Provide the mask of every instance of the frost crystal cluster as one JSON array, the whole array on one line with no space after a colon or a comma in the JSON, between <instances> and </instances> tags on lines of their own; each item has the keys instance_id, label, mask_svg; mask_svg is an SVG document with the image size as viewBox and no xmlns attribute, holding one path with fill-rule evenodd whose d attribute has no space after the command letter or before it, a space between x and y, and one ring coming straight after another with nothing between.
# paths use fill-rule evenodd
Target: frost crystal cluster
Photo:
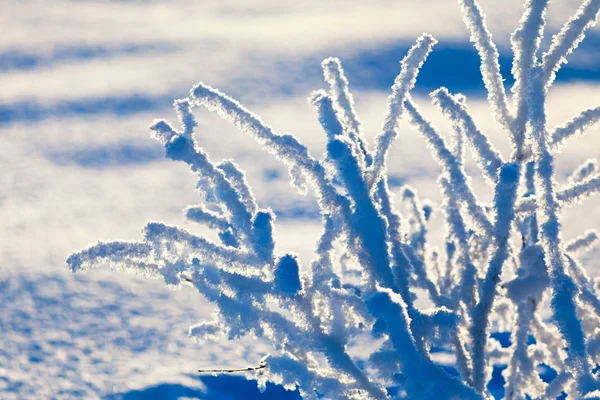
<instances>
[{"instance_id":1,"label":"frost crystal cluster","mask_svg":"<svg viewBox=\"0 0 600 400\"><path fill-rule=\"evenodd\" d=\"M528 0L519 26L512 35L514 87L510 106L499 69L498 53L479 7L474 0L459 0L464 19L481 59L481 71L494 117L511 140L513 151L510 159L504 159L471 117L465 96L441 88L431 93L431 100L447 118L455 133L451 139L442 137L418 109L410 95L420 69L436 42L430 35L421 36L402 61L400 73L393 84L382 129L372 146L366 142L340 62L332 57L323 62L324 76L330 90L314 92L310 99L329 141L323 159L315 159L293 135L279 134L230 97L202 83L192 89L189 98L174 102L182 130L158 119L150 126L154 137L164 145L167 158L185 162L199 178L198 186L206 195L208 205L189 206L186 217L218 231L220 244L172 226L152 222L143 229L144 241L101 243L70 256L67 261L73 271L105 265L163 278L170 285L192 285L220 310L215 320L192 326L190 336L202 338L224 336L233 339L249 334L269 341L275 350L257 376L260 387L268 381L299 389L303 398L366 399L404 398L415 399L486 399L494 365L508 365L504 371L506 399L551 399L566 393L569 398L600 399L597 364L600 360L600 299L595 284L576 258L599 240L596 232L587 232L570 243L563 242L559 212L600 190L600 173L596 160L588 160L572 174L567 187L556 186L553 153L600 119L600 107L584 111L552 132L546 127L545 96L562 64L595 22L600 0L587 0L553 39L548 51L538 57L548 0ZM312 187L318 199L323 227L311 264L300 266L294 254L275 252L274 213L258 206L242 171L231 160L215 164L194 140L194 107L203 107L221 116L255 139L288 167L293 185L302 191ZM432 210L407 186L402 193L410 215L401 216L395 207L387 182L386 159L402 118L407 118L426 140L443 171L438 180L443 199L440 209L447 225L445 256L427 241L428 220ZM493 205L484 205L475 194L463 164L465 146L469 149L494 193ZM349 343L371 336L380 345L367 360L357 360L348 353ZM433 351L451 353L455 358L454 373L432 361ZM351 260L361 268L358 280L333 253L334 245L343 248L344 260ZM492 330L510 331L510 347L503 347L492 336ZM542 380L538 371L540 364L557 372L549 383ZM428 298L434 307L423 310L416 305L417 294ZM549 309L551 318L542 318L542 309Z\"/></svg>"}]
</instances>

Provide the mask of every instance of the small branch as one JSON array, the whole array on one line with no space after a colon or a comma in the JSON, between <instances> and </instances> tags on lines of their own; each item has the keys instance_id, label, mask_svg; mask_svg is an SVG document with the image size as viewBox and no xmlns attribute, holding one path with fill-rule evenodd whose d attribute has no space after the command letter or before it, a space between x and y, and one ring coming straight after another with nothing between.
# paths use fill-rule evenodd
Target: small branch
<instances>
[{"instance_id":1,"label":"small branch","mask_svg":"<svg viewBox=\"0 0 600 400\"><path fill-rule=\"evenodd\" d=\"M261 364L261 365L253 367L240 368L236 369L199 369L198 372L205 373L229 373L242 372L258 370L266 368L266 364Z\"/></svg>"}]
</instances>

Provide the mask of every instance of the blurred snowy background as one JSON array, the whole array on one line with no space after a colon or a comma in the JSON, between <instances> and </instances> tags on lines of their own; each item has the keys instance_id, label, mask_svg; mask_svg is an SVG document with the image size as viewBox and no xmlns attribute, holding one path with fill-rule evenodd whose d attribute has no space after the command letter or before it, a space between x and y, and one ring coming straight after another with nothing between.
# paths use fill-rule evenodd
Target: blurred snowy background
<instances>
[{"instance_id":1,"label":"blurred snowy background","mask_svg":"<svg viewBox=\"0 0 600 400\"><path fill-rule=\"evenodd\" d=\"M213 310L194 290L169 291L162 282L144 281L128 275L97 271L75 276L66 269L65 256L99 240L140 238L140 229L150 220L196 229L182 217L182 208L200 200L194 190L195 178L184 165L164 160L161 145L149 138L148 124L158 116L175 121L172 100L187 96L191 86L201 80L240 100L278 131L295 133L314 155L324 152L325 136L306 98L312 89L323 87L319 62L327 56L339 56L349 79L358 111L371 138L381 127L386 97L406 50L423 31L433 34L439 42L420 73L414 95L428 117L447 133L446 122L429 104L428 93L441 85L465 94L477 122L506 156L510 145L489 114L477 56L454 0L405 0L291 1L283 0L115 1L2 1L0 5L0 207L0 398L176 398L182 396L205 398L285 398L279 388L269 387L265 396L256 397L254 385L234 378L198 377L197 368L251 366L270 349L250 339L239 342L195 343L187 338L187 327L207 317ZM199 113L197 139L214 160L232 158L245 169L261 206L275 209L278 248L296 251L306 266L321 227L313 196L300 197L289 185L286 170L252 140L209 113ZM595 27L559 73L549 97L549 125L557 126L582 109L600 104L600 29ZM395 191L407 182L435 203L440 199L435 181L439 170L419 134L406 127L391 151L389 166ZM508 88L511 83L509 37L522 13L522 0L479 0L501 53L501 66ZM600 156L600 129L595 128L584 138L573 139L567 150L556 158L560 181L587 158ZM586 230L600 227L600 210L594 197L577 208L564 210L566 240ZM549 32L554 33L580 5L579 0L555 0L547 16ZM475 191L492 195L472 164ZM586 266L593 276L597 254L591 254ZM439 243L445 232L432 229L433 241Z\"/></svg>"}]
</instances>

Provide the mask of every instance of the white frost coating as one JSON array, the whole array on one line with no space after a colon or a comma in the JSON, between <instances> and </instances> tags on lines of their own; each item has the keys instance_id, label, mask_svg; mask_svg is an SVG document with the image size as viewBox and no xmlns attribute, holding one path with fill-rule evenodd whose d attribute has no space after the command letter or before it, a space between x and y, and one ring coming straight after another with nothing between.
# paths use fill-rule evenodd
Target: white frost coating
<instances>
[{"instance_id":1,"label":"white frost coating","mask_svg":"<svg viewBox=\"0 0 600 400\"><path fill-rule=\"evenodd\" d=\"M352 153L352 145L342 137L330 141L327 146L328 154L335 162L341 178L350 196L355 203L355 207L358 212L354 212L352 216L352 223L356 228L357 249L353 249L360 261L369 271L371 278L388 288L395 287L393 274L390 264L388 244L385 239L385 222L378 212L374 203L371 199L367 186L361 174L360 167Z\"/></svg>"},{"instance_id":2,"label":"white frost coating","mask_svg":"<svg viewBox=\"0 0 600 400\"><path fill-rule=\"evenodd\" d=\"M67 259L67 263L73 272L77 272L84 271L90 268L97 268L109 263L115 270L128 270L132 272L150 277L160 277L157 266L152 263L152 248L147 243L133 242L111 242L105 243L99 242L97 244L79 252L71 254Z\"/></svg>"},{"instance_id":3,"label":"white frost coating","mask_svg":"<svg viewBox=\"0 0 600 400\"><path fill-rule=\"evenodd\" d=\"M362 122L358 120L354 106L354 100L348 88L348 81L344 74L339 58L327 58L322 63L325 80L330 86L331 93L334 100L340 108L343 122L352 130L356 133L360 133L362 130Z\"/></svg>"},{"instance_id":4,"label":"white frost coating","mask_svg":"<svg viewBox=\"0 0 600 400\"><path fill-rule=\"evenodd\" d=\"M216 165L217 168L221 170L237 192L238 192L241 199L248 209L248 212L253 215L256 213L258 207L254 195L251 190L246 178L245 172L241 170L237 164L231 160L223 160Z\"/></svg>"},{"instance_id":5,"label":"white frost coating","mask_svg":"<svg viewBox=\"0 0 600 400\"><path fill-rule=\"evenodd\" d=\"M512 128L516 146L517 153L517 157L522 157L524 153L525 129L528 118L527 113L527 92L529 85L528 79L531 68L537 64L537 53L543 33L544 23L544 14L548 4L548 0L527 0L525 4L525 11L521 18L519 26L513 33L511 37L511 42L514 54L512 73L515 79L515 83L512 89L515 112L514 121Z\"/></svg>"},{"instance_id":6,"label":"white frost coating","mask_svg":"<svg viewBox=\"0 0 600 400\"><path fill-rule=\"evenodd\" d=\"M570 206L578 204L585 200L592 195L600 193L600 173L596 173L580 181L576 181L556 191L556 199L559 203L560 206ZM530 212L536 209L536 196L529 196L519 202L517 206L517 213L523 213Z\"/></svg>"},{"instance_id":7,"label":"white frost coating","mask_svg":"<svg viewBox=\"0 0 600 400\"><path fill-rule=\"evenodd\" d=\"M144 235L146 240L154 246L155 250L160 248L166 244L170 244L178 243L188 248L180 254L176 253L173 249L170 251L179 257L189 258L188 262L194 257L198 258L201 262L208 263L212 265L222 265L225 270L239 271L244 274L257 273L262 264L256 255L229 247L224 247L209 241L202 237L193 235L186 231L175 227L165 225L161 223L150 223L144 229Z\"/></svg>"},{"instance_id":8,"label":"white frost coating","mask_svg":"<svg viewBox=\"0 0 600 400\"><path fill-rule=\"evenodd\" d=\"M577 135L582 135L600 120L600 107L595 107L595 108L583 110L583 111L566 123L555 129L553 133L550 136L551 145L554 150L558 150L562 147L566 140Z\"/></svg>"},{"instance_id":9,"label":"white frost coating","mask_svg":"<svg viewBox=\"0 0 600 400\"><path fill-rule=\"evenodd\" d=\"M595 159L588 159L573 171L569 177L568 180L570 184L573 184L584 180L590 176L595 173L600 172L598 165L598 161Z\"/></svg>"},{"instance_id":10,"label":"white frost coating","mask_svg":"<svg viewBox=\"0 0 600 400\"><path fill-rule=\"evenodd\" d=\"M526 85L528 77L526 75L533 66L537 64L537 52L543 35L543 31L545 22L544 17L549 0L527 0L525 4L525 10L522 16L518 27L511 36L511 42L515 54L515 58L512 69L515 80L519 82L513 90L518 96L518 103L526 102L527 85Z\"/></svg>"},{"instance_id":11,"label":"white frost coating","mask_svg":"<svg viewBox=\"0 0 600 400\"><path fill-rule=\"evenodd\" d=\"M461 276L459 281L460 289L459 296L466 306L472 309L478 300L476 292L477 286L477 270L471 259L468 233L464 220L460 212L457 199L448 180L442 176L438 181L444 201L443 208L446 218L446 224L448 232L447 242L453 247L456 242L458 259L455 265L449 264L448 267L461 267L463 271L459 274L455 271L446 271L447 275L454 273Z\"/></svg>"},{"instance_id":12,"label":"white frost coating","mask_svg":"<svg viewBox=\"0 0 600 400\"><path fill-rule=\"evenodd\" d=\"M500 66L498 60L499 54L493 41L492 36L485 23L485 18L478 4L475 0L458 0L463 14L463 19L471 35L471 40L475 45L481 59L481 71L484 83L488 93L488 99L494 115L496 119L505 130L510 130L510 125L512 120L509 114L505 89L500 71Z\"/></svg>"},{"instance_id":13,"label":"white frost coating","mask_svg":"<svg viewBox=\"0 0 600 400\"><path fill-rule=\"evenodd\" d=\"M292 135L282 135L274 132L269 126L265 125L259 117L247 110L235 100L207 85L200 83L190 91L192 104L197 105L201 105L212 111L216 112L223 118L232 122L233 124L253 137L260 143L287 163L311 164L311 159L306 148L302 145Z\"/></svg>"},{"instance_id":14,"label":"white frost coating","mask_svg":"<svg viewBox=\"0 0 600 400\"><path fill-rule=\"evenodd\" d=\"M594 379L592 375L585 343L585 337L582 326L577 314L579 290L571 278L566 272L566 258L564 254L562 239L560 232L561 226L559 220L559 205L555 190L553 159L550 153L547 139L545 110L544 105L545 92L542 71L540 67L531 70L528 106L530 123L529 133L536 159L536 189L539 193L536 212L540 228L540 241L543 248L552 286L552 296L551 305L554 318L561 332L567 343L567 363L576 381L579 392L584 393L594 389Z\"/></svg>"},{"instance_id":15,"label":"white frost coating","mask_svg":"<svg viewBox=\"0 0 600 400\"><path fill-rule=\"evenodd\" d=\"M201 205L188 206L184 211L186 218L195 222L205 224L213 229L223 230L227 230L230 226L227 220L223 217L217 213L208 209L204 205L200 204Z\"/></svg>"},{"instance_id":16,"label":"white frost coating","mask_svg":"<svg viewBox=\"0 0 600 400\"><path fill-rule=\"evenodd\" d=\"M297 174L306 174L315 188L320 198L331 211L344 207L327 178L326 179L324 167L311 157L306 147L300 144L294 136L276 133L268 126L263 123L261 119L246 109L235 100L227 96L215 89L200 82L191 91L191 103L204 106L209 110L216 112L223 118L230 121L236 126L254 138L270 152L287 165L295 181L303 182L304 178Z\"/></svg>"},{"instance_id":17,"label":"white frost coating","mask_svg":"<svg viewBox=\"0 0 600 400\"><path fill-rule=\"evenodd\" d=\"M568 243L566 247L566 251L574 254L588 251L589 250L597 245L600 238L597 231L593 230L588 230L581 235L576 237Z\"/></svg>"},{"instance_id":18,"label":"white frost coating","mask_svg":"<svg viewBox=\"0 0 600 400\"><path fill-rule=\"evenodd\" d=\"M447 89L442 87L431 93L430 96L433 101L450 120L454 128L458 132L463 132L469 143L479 167L483 171L488 182L492 184L496 181L499 168L503 162L501 155L491 144L487 136L479 130L470 114L464 101L459 101L449 93Z\"/></svg>"},{"instance_id":19,"label":"white frost coating","mask_svg":"<svg viewBox=\"0 0 600 400\"><path fill-rule=\"evenodd\" d=\"M402 193L403 200L404 200L410 213L410 219L414 226L411 230L411 237L409 241L412 247L418 252L423 252L425 247L427 231L426 217L420 201L419 201L416 189L404 185Z\"/></svg>"},{"instance_id":20,"label":"white frost coating","mask_svg":"<svg viewBox=\"0 0 600 400\"><path fill-rule=\"evenodd\" d=\"M204 151L195 145L195 141L190 135L184 134L178 135L167 122L160 120L154 122L150 127L154 135L165 147L167 157L173 160L182 161L188 164L192 170L198 174L201 179L209 179L214 187L214 194L230 215L229 216L231 225L242 238L252 237L251 224L252 215L242 200L240 193L238 193L222 171L215 166Z\"/></svg>"},{"instance_id":21,"label":"white frost coating","mask_svg":"<svg viewBox=\"0 0 600 400\"><path fill-rule=\"evenodd\" d=\"M529 345L529 330L536 317L535 312L549 284L549 279L545 264L543 251L539 245L531 245L524 248L520 255L520 260L522 268L517 271L517 277L503 285L507 290L507 296L516 306L516 329L513 330L511 339L512 343L511 349L513 353L509 367L503 372L507 383L505 387L507 399L522 398L528 395L539 397L546 391L546 385L536 373L535 368L536 359L528 354L535 349ZM546 345L550 344L538 335L536 335L535 351L542 352L547 350ZM549 361L552 367L556 368L556 364Z\"/></svg>"},{"instance_id":22,"label":"white frost coating","mask_svg":"<svg viewBox=\"0 0 600 400\"><path fill-rule=\"evenodd\" d=\"M600 192L600 174L597 173L561 189L557 194L557 199L562 202L570 205L580 203L592 195Z\"/></svg>"},{"instance_id":23,"label":"white frost coating","mask_svg":"<svg viewBox=\"0 0 600 400\"><path fill-rule=\"evenodd\" d=\"M179 99L174 102L174 107L177 113L180 123L184 129L183 130L182 134L189 136L191 136L196 126L198 125L192 112L190 103L189 103L188 99Z\"/></svg>"},{"instance_id":24,"label":"white frost coating","mask_svg":"<svg viewBox=\"0 0 600 400\"><path fill-rule=\"evenodd\" d=\"M431 94L436 103L449 118L456 133L450 146L418 110L409 95L419 69L435 40L423 35L403 60L401 73L394 84L383 133L369 150L339 60L327 58L322 65L329 90L313 92L311 100L328 140L324 159L315 160L294 136L278 134L233 99L202 83L192 89L190 98L174 102L181 127L178 131L165 120L155 120L151 128L154 137L165 146L167 158L187 163L198 179L197 187L205 202L185 209L188 218L217 230L221 244L156 221L145 226L142 242L102 242L69 256L67 262L73 271L106 266L164 280L170 286L191 285L218 309L212 320L193 325L189 335L199 340L251 336L270 342L273 356L260 360L261 370L254 371L259 389L265 389L267 381L298 389L304 399L490 399L487 389L494 368L505 363L505 399L554 398L564 392L571 398L593 398L600 386L591 372L592 362L600 361L600 302L595 283L574 256L598 241L598 234L589 232L563 247L558 217L560 208L600 191L597 163L589 160L573 173L567 186L556 191L553 172L552 141L546 131L544 70L535 64L542 31L546 0L528 0L523 20L513 36L517 119L511 122L497 62L497 53L476 2L462 0L464 15L482 59L482 71L491 103L502 128L513 130L516 149L506 163L470 117L464 95L450 95L443 87ZM276 246L275 213L259 207L242 170L230 159L215 164L195 140L192 106L199 106L215 112L259 141L289 168L293 183L299 187L306 183L315 190L324 227L309 265L301 265L297 256ZM398 119L405 115L422 134L443 169L439 180L446 233L444 253L429 242L434 205L420 203L414 188L401 191L409 213L403 217L398 211L389 185L385 163L390 144L397 135ZM470 141L480 169L494 188L494 204L480 204L463 163L463 141ZM599 120L595 109L585 111L554 133L559 142ZM559 375L548 385L542 381L538 365L546 364ZM503 348L491 333L510 334L511 348ZM439 356L457 361L441 369ZM431 302L432 309L421 309L422 300ZM553 319L544 318L549 301ZM452 376L444 369L454 367L459 373ZM354 355L358 343L362 357Z\"/></svg>"},{"instance_id":25,"label":"white frost coating","mask_svg":"<svg viewBox=\"0 0 600 400\"><path fill-rule=\"evenodd\" d=\"M411 270L413 266L402 248L402 231L401 227L402 223L401 216L393 204L393 195L391 194L387 185L387 180L384 179L379 182L377 195L383 216L387 221L387 234L391 243L391 253L392 269L394 276L395 282L403 299L409 307L413 307L413 300L412 295L409 290Z\"/></svg>"},{"instance_id":26,"label":"white frost coating","mask_svg":"<svg viewBox=\"0 0 600 400\"><path fill-rule=\"evenodd\" d=\"M357 145L363 157L370 158L368 153L367 144L363 134L362 123L358 118L355 110L353 97L349 90L349 84L342 67L339 59L335 58L327 58L322 63L325 81L329 84L333 102L336 106L337 112L342 123L345 127L350 137Z\"/></svg>"},{"instance_id":27,"label":"white frost coating","mask_svg":"<svg viewBox=\"0 0 600 400\"><path fill-rule=\"evenodd\" d=\"M209 322L202 322L189 328L189 336L193 338L198 338L204 340L209 340L217 338L223 334L223 330L219 323L214 321Z\"/></svg>"},{"instance_id":28,"label":"white frost coating","mask_svg":"<svg viewBox=\"0 0 600 400\"><path fill-rule=\"evenodd\" d=\"M427 141L433 152L435 157L448 175L448 179L455 188L462 201L466 204L466 208L474 222L477 224L484 234L492 232L492 225L483 208L474 194L462 165L457 162L456 158L449 150L443 138L438 134L433 126L426 120L422 116L414 103L410 98L405 101L405 109L411 120L411 123L420 131Z\"/></svg>"},{"instance_id":29,"label":"white frost coating","mask_svg":"<svg viewBox=\"0 0 600 400\"><path fill-rule=\"evenodd\" d=\"M371 173L371 186L377 182L384 171L387 155L394 140L398 136L397 129L398 123L403 113L405 100L410 90L414 87L418 72L432 48L437 42L434 38L425 34L417 39L417 43L410 49L407 55L401 62L401 72L397 77L392 87L392 93L388 98L388 109L384 118L384 124L381 132L377 137L375 143L375 148Z\"/></svg>"},{"instance_id":30,"label":"white frost coating","mask_svg":"<svg viewBox=\"0 0 600 400\"><path fill-rule=\"evenodd\" d=\"M548 51L544 54L542 63L543 67L544 80L546 87L552 84L561 65L567 62L566 58L579 44L584 39L586 30L594 26L596 23L600 9L600 0L585 0L573 16L567 21L558 34L553 37L552 43Z\"/></svg>"},{"instance_id":31,"label":"white frost coating","mask_svg":"<svg viewBox=\"0 0 600 400\"><path fill-rule=\"evenodd\" d=\"M473 342L473 385L479 391L483 391L485 387L485 363L485 351L488 334L487 329L493 304L503 265L509 255L510 249L508 242L510 236L511 224L514 219L514 208L520 176L520 165L516 163L506 163L501 168L494 198L495 221L494 228L494 236L496 240L496 249L489 261L489 266L481 290L482 297L473 310L472 316L473 322L472 330Z\"/></svg>"},{"instance_id":32,"label":"white frost coating","mask_svg":"<svg viewBox=\"0 0 600 400\"><path fill-rule=\"evenodd\" d=\"M567 257L569 265L569 271L575 281L579 286L581 291L580 300L584 303L591 306L594 314L597 315L600 313L600 300L594 286L594 282L587 274L587 273L579 263L569 255ZM589 335L591 330L589 326L584 326L584 331ZM592 354L588 349L588 354Z\"/></svg>"},{"instance_id":33,"label":"white frost coating","mask_svg":"<svg viewBox=\"0 0 600 400\"><path fill-rule=\"evenodd\" d=\"M329 141L336 140L336 137L342 135L346 132L339 119L338 114L335 112L332 98L324 90L318 90L311 93L310 102L317 112L319 121L329 140ZM351 157L359 164L361 179L362 181L366 165L367 158L367 153L361 149L360 144L356 137L349 135L349 145L351 149ZM335 174L337 178L341 178L339 174Z\"/></svg>"},{"instance_id":34,"label":"white frost coating","mask_svg":"<svg viewBox=\"0 0 600 400\"><path fill-rule=\"evenodd\" d=\"M368 300L369 307L375 315L380 316L388 327L388 334L397 351L406 354L403 358L403 372L407 378L406 390L409 398L415 398L432 399L438 397L440 393L445 391L453 396L463 399L472 399L483 398L472 389L462 384L457 379L449 377L440 367L427 362L418 351L410 332L404 329L409 318L406 312L406 306L398 295L389 290L381 289ZM428 385L423 385L421 379L428 380Z\"/></svg>"},{"instance_id":35,"label":"white frost coating","mask_svg":"<svg viewBox=\"0 0 600 400\"><path fill-rule=\"evenodd\" d=\"M335 112L332 97L323 90L317 90L312 93L310 100L310 102L317 112L319 121L329 139L332 140L337 136L343 134L343 128Z\"/></svg>"},{"instance_id":36,"label":"white frost coating","mask_svg":"<svg viewBox=\"0 0 600 400\"><path fill-rule=\"evenodd\" d=\"M600 399L600 390L595 390L592 392L590 392L586 394L583 398L583 399L590 400L596 400Z\"/></svg>"},{"instance_id":37,"label":"white frost coating","mask_svg":"<svg viewBox=\"0 0 600 400\"><path fill-rule=\"evenodd\" d=\"M547 387L545 392L543 398L554 399L560 396L564 390L566 385L572 377L568 372L563 372L556 377Z\"/></svg>"}]
</instances>

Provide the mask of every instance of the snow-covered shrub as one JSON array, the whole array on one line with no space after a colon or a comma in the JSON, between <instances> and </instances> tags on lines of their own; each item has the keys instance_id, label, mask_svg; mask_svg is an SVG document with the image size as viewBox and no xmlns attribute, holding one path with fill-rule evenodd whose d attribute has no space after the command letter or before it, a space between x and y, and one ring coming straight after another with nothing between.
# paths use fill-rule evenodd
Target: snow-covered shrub
<instances>
[{"instance_id":1,"label":"snow-covered shrub","mask_svg":"<svg viewBox=\"0 0 600 400\"><path fill-rule=\"evenodd\" d=\"M520 24L510 39L514 50L512 104L510 108L499 68L498 53L475 0L459 0L464 19L481 59L481 71L494 117L512 141L513 154L505 160L471 118L465 96L441 88L431 93L432 101L448 119L455 133L451 140L442 137L420 112L410 95L420 69L436 41L429 35L421 36L402 61L401 70L392 87L382 130L372 147L366 142L340 62L332 57L322 63L329 91L315 91L310 98L329 141L324 158L318 161L291 135L277 133L236 101L201 82L191 90L190 98L174 102L183 129L177 130L165 120L157 120L150 126L154 137L164 145L167 158L187 163L199 177L198 186L210 201L208 205L191 206L185 210L187 218L219 231L220 244L172 226L152 222L145 227L143 242L103 242L70 256L67 261L73 271L105 265L162 278L170 285L192 285L219 309L217 318L192 327L189 334L198 338L251 335L269 340L275 350L257 376L262 387L267 380L299 389L304 398L382 399L390 397L385 387L398 386L397 397L415 399L489 399L486 387L494 365L505 364L506 399L554 398L564 392L571 398L600 398L595 366L600 360L600 301L596 287L576 258L599 240L596 232L588 232L566 245L561 235L560 208L570 206L600 189L600 174L595 160L588 160L572 174L567 187L556 187L553 154L569 139L600 120L600 107L584 111L554 131L547 131L545 97L561 65L594 23L600 7L600 0L587 0L554 38L549 50L538 58L547 0L528 0ZM274 213L258 206L242 172L232 161L214 163L194 140L195 119L191 108L202 107L216 113L256 139L287 166L294 186L303 192L309 185L317 195L324 227L311 264L300 266L294 254L275 252ZM402 193L410 215L400 216L387 185L386 160L401 118L407 118L422 134L443 170L438 180L447 229L445 255L427 242L427 223L432 210L407 186ZM492 207L486 207L474 193L463 164L464 148L468 147L495 194ZM381 340L381 346L361 366L347 352L349 343L364 333ZM337 243L361 269L361 280L351 279L331 253ZM443 349L455 355L455 377L431 359L432 348ZM503 347L491 336L492 330L510 330L511 347ZM435 305L427 311L416 306L416 288ZM537 371L541 364L557 373L552 382L544 382ZM544 320L540 311L549 305L553 318ZM522 240L517 243L511 238L517 232Z\"/></svg>"}]
</instances>

